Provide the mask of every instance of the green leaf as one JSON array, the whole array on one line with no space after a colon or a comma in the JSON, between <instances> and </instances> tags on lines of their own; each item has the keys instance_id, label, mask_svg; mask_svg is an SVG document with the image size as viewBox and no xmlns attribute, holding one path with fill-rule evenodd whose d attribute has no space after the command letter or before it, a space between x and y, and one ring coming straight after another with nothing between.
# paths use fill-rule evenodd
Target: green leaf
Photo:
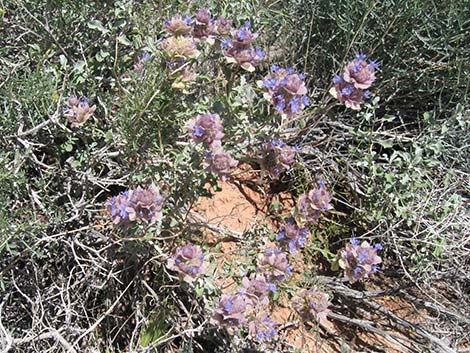
<instances>
[{"instance_id":1,"label":"green leaf","mask_svg":"<svg viewBox=\"0 0 470 353\"><path fill-rule=\"evenodd\" d=\"M126 37L127 36L123 34L123 35L118 36L118 42L122 44L127 46L131 46L132 44L132 42Z\"/></svg>"},{"instance_id":2,"label":"green leaf","mask_svg":"<svg viewBox=\"0 0 470 353\"><path fill-rule=\"evenodd\" d=\"M90 29L93 29L98 30L104 34L108 32L108 28L107 30L103 25L101 21L97 20L92 20L88 22L87 25Z\"/></svg>"},{"instance_id":3,"label":"green leaf","mask_svg":"<svg viewBox=\"0 0 470 353\"><path fill-rule=\"evenodd\" d=\"M394 144L392 141L388 140L377 140L376 142L382 146L382 147L387 148L392 148Z\"/></svg>"}]
</instances>

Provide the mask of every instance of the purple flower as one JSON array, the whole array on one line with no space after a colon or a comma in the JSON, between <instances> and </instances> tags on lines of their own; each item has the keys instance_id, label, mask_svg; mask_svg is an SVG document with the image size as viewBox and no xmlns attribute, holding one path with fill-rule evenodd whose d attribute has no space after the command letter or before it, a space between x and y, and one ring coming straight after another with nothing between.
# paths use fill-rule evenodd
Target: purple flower
<instances>
[{"instance_id":1,"label":"purple flower","mask_svg":"<svg viewBox=\"0 0 470 353\"><path fill-rule=\"evenodd\" d=\"M340 103L344 104L345 106L354 110L360 110L364 99L364 95L362 89L355 88L354 85L347 82L343 78L334 80L335 84L329 91L331 95L340 101Z\"/></svg>"},{"instance_id":2,"label":"purple flower","mask_svg":"<svg viewBox=\"0 0 470 353\"><path fill-rule=\"evenodd\" d=\"M175 255L169 259L167 264L168 268L178 273L180 279L189 283L195 280L199 276L205 272L204 254L202 252L199 246L192 245L191 243L187 243L182 247L177 248Z\"/></svg>"},{"instance_id":3,"label":"purple flower","mask_svg":"<svg viewBox=\"0 0 470 353\"><path fill-rule=\"evenodd\" d=\"M344 95L350 95L354 90L354 86L350 84L346 86L341 90L341 94Z\"/></svg>"},{"instance_id":4,"label":"purple flower","mask_svg":"<svg viewBox=\"0 0 470 353\"><path fill-rule=\"evenodd\" d=\"M226 181L233 170L238 165L238 161L232 157L229 153L225 152L221 147L218 147L205 157L205 162L206 166L205 171L212 173L217 174L222 181Z\"/></svg>"},{"instance_id":5,"label":"purple flower","mask_svg":"<svg viewBox=\"0 0 470 353\"><path fill-rule=\"evenodd\" d=\"M164 24L165 28L165 31L171 35L176 36L180 36L188 34L191 32L192 28L191 24L192 20L189 16L189 19L187 16L183 19L180 15L176 15L170 20L165 20Z\"/></svg>"},{"instance_id":6,"label":"purple flower","mask_svg":"<svg viewBox=\"0 0 470 353\"><path fill-rule=\"evenodd\" d=\"M196 143L204 143L208 146L212 148L216 147L221 145L221 140L224 136L222 123L220 117L216 114L212 114L207 114L198 115L196 118L190 120L187 125L189 133L191 134L192 140Z\"/></svg>"},{"instance_id":7,"label":"purple flower","mask_svg":"<svg viewBox=\"0 0 470 353\"><path fill-rule=\"evenodd\" d=\"M344 82L344 81L343 77L339 75L335 75L333 79L333 83L335 84L339 84L343 82Z\"/></svg>"},{"instance_id":8,"label":"purple flower","mask_svg":"<svg viewBox=\"0 0 470 353\"><path fill-rule=\"evenodd\" d=\"M270 282L274 283L278 283L282 281L291 273L292 269L288 262L286 254L282 250L278 248L272 249L267 249L261 257L259 264L259 271L265 275L266 279Z\"/></svg>"},{"instance_id":9,"label":"purple flower","mask_svg":"<svg viewBox=\"0 0 470 353\"><path fill-rule=\"evenodd\" d=\"M224 36L229 35L232 29L232 21L228 20L223 17L218 17L218 18L215 22L213 29L214 34L221 35L219 36Z\"/></svg>"},{"instance_id":10,"label":"purple flower","mask_svg":"<svg viewBox=\"0 0 470 353\"><path fill-rule=\"evenodd\" d=\"M143 72L145 69L145 65L151 58L151 54L149 53L143 53L143 54L137 57L134 64L134 71L139 72Z\"/></svg>"},{"instance_id":11,"label":"purple flower","mask_svg":"<svg viewBox=\"0 0 470 353\"><path fill-rule=\"evenodd\" d=\"M326 320L327 315L330 310L328 308L330 304L328 296L326 293L319 291L317 288L313 288L309 290L304 289L300 289L297 293L292 299L292 306L297 313L303 318L307 320L315 321L320 323Z\"/></svg>"},{"instance_id":12,"label":"purple flower","mask_svg":"<svg viewBox=\"0 0 470 353\"><path fill-rule=\"evenodd\" d=\"M361 242L356 238L352 238L350 241L350 243L354 245L357 245Z\"/></svg>"},{"instance_id":13,"label":"purple flower","mask_svg":"<svg viewBox=\"0 0 470 353\"><path fill-rule=\"evenodd\" d=\"M313 224L317 223L321 215L331 209L332 209L331 202L332 198L328 191L324 188L323 184L318 187L311 190L307 193L300 195L298 202L298 206L300 213L309 223Z\"/></svg>"},{"instance_id":14,"label":"purple flower","mask_svg":"<svg viewBox=\"0 0 470 353\"><path fill-rule=\"evenodd\" d=\"M258 341L264 341L269 340L278 335L278 332L276 328L277 323L272 320L267 314L263 312L258 312L255 316L248 324L248 332L250 337Z\"/></svg>"},{"instance_id":15,"label":"purple flower","mask_svg":"<svg viewBox=\"0 0 470 353\"><path fill-rule=\"evenodd\" d=\"M247 320L245 316L245 312L251 310L252 306L251 300L244 295L236 294L231 296L227 295L223 295L219 303L218 307L215 311L211 319L211 322L219 326L225 327L230 330L238 328L245 324Z\"/></svg>"},{"instance_id":16,"label":"purple flower","mask_svg":"<svg viewBox=\"0 0 470 353\"><path fill-rule=\"evenodd\" d=\"M292 218L287 218L285 221L285 225L281 229L278 235L277 240L278 240L287 245L290 253L294 254L304 246L308 236L309 232L307 228L299 228L294 219Z\"/></svg>"},{"instance_id":17,"label":"purple flower","mask_svg":"<svg viewBox=\"0 0 470 353\"><path fill-rule=\"evenodd\" d=\"M145 189L138 187L134 190L129 190L113 197L107 204L107 208L115 224L125 227L135 221L140 222L153 223L162 218L163 198L156 190L151 187Z\"/></svg>"},{"instance_id":18,"label":"purple flower","mask_svg":"<svg viewBox=\"0 0 470 353\"><path fill-rule=\"evenodd\" d=\"M305 75L295 73L295 69L291 68L283 69L276 65L271 66L271 72L259 85L267 90L264 95L265 98L270 101L279 113L291 116L300 112L311 103L306 95L307 91L304 80Z\"/></svg>"},{"instance_id":19,"label":"purple flower","mask_svg":"<svg viewBox=\"0 0 470 353\"><path fill-rule=\"evenodd\" d=\"M230 46L231 48L232 42L230 38L226 38L224 39L223 39L221 43L221 47L224 49L228 49Z\"/></svg>"},{"instance_id":20,"label":"purple flower","mask_svg":"<svg viewBox=\"0 0 470 353\"><path fill-rule=\"evenodd\" d=\"M368 57L365 54L361 53L356 53L356 56L355 54L356 59L360 60L364 60Z\"/></svg>"},{"instance_id":21,"label":"purple flower","mask_svg":"<svg viewBox=\"0 0 470 353\"><path fill-rule=\"evenodd\" d=\"M275 284L269 282L264 275L260 274L256 274L250 278L244 277L241 284L244 292L252 301L255 306L261 306L269 304L269 300L268 295L270 291L273 292L276 290Z\"/></svg>"},{"instance_id":22,"label":"purple flower","mask_svg":"<svg viewBox=\"0 0 470 353\"><path fill-rule=\"evenodd\" d=\"M263 86L267 88L272 88L276 87L277 83L277 80L273 78L269 78L271 79L267 79L263 81Z\"/></svg>"},{"instance_id":23,"label":"purple flower","mask_svg":"<svg viewBox=\"0 0 470 353\"><path fill-rule=\"evenodd\" d=\"M224 53L227 62L237 64L247 71L252 72L255 70L255 66L264 59L264 53L258 48L254 49L252 44L258 36L257 34L252 32L249 25L249 20L245 24L245 25L232 33L232 41L230 47L227 47Z\"/></svg>"},{"instance_id":24,"label":"purple flower","mask_svg":"<svg viewBox=\"0 0 470 353\"><path fill-rule=\"evenodd\" d=\"M368 277L370 273L373 273L377 271L377 265L381 263L382 259L378 256L377 251L381 248L381 244L377 244L372 247L368 242L364 241L359 245L358 241L353 241L338 253L337 257L339 265L345 272L345 276L352 282Z\"/></svg>"},{"instance_id":25,"label":"purple flower","mask_svg":"<svg viewBox=\"0 0 470 353\"><path fill-rule=\"evenodd\" d=\"M71 96L67 102L68 106L64 110L64 114L73 127L77 127L81 126L85 124L87 120L91 118L96 109L96 105L90 106L89 103L89 99L84 97L80 98L80 99L75 96Z\"/></svg>"},{"instance_id":26,"label":"purple flower","mask_svg":"<svg viewBox=\"0 0 470 353\"><path fill-rule=\"evenodd\" d=\"M375 69L374 65L368 64L365 60L365 56L363 55L361 56L357 56L357 58L347 64L344 70L344 80L354 85L355 88L360 89L366 89L371 86L375 79Z\"/></svg>"}]
</instances>

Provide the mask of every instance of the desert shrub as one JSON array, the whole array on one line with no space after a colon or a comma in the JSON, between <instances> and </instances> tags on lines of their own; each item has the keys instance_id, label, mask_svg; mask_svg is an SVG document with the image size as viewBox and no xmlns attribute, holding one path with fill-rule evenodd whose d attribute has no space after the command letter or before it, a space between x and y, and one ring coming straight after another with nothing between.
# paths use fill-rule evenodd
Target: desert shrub
<instances>
[{"instance_id":1,"label":"desert shrub","mask_svg":"<svg viewBox=\"0 0 470 353\"><path fill-rule=\"evenodd\" d=\"M3 34L0 49L0 116L3 136L0 141L0 253L2 297L0 342L9 350L47 352L69 347L113 352L154 350L175 351L286 351L286 347L277 337L279 326L270 315L270 310L281 302L293 300L297 320L317 330L333 308L347 312L344 295L362 283L339 288L343 273L333 269L337 260L351 282L368 277L405 274L409 281L428 284L437 278L455 283L456 302L466 306L461 294L468 279L468 211L468 80L464 39L468 23L462 3L343 1L212 2L30 1L0 3ZM229 231L224 235L240 244L239 263L226 261L220 270L210 266L221 257L220 246L203 243L203 227L215 227L195 220L194 203L218 189L218 180L233 180L236 165L261 171L255 185L287 191L297 203L286 218L271 214L277 233L263 224L243 234ZM234 32L224 31L225 20L209 21L207 11L196 12L202 5L232 21ZM232 279L237 292L224 294L212 274ZM338 280L318 277L320 272Z\"/></svg>"}]
</instances>

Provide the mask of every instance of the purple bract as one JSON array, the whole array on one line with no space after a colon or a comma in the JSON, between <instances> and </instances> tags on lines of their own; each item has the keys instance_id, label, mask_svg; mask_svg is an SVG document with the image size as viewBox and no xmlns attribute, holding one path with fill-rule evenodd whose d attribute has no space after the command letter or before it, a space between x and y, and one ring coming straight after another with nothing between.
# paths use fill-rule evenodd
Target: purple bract
<instances>
[{"instance_id":1,"label":"purple bract","mask_svg":"<svg viewBox=\"0 0 470 353\"><path fill-rule=\"evenodd\" d=\"M295 254L301 248L303 248L306 242L309 232L307 228L301 228L296 224L295 220L291 218L287 218L285 226L282 227L276 238L279 241L287 245L289 252Z\"/></svg>"},{"instance_id":2,"label":"purple bract","mask_svg":"<svg viewBox=\"0 0 470 353\"><path fill-rule=\"evenodd\" d=\"M80 98L80 99L75 96L71 96L67 102L67 106L64 110L64 114L73 127L78 127L86 123L87 120L92 116L96 109L95 105L90 106L88 98Z\"/></svg>"},{"instance_id":3,"label":"purple bract","mask_svg":"<svg viewBox=\"0 0 470 353\"><path fill-rule=\"evenodd\" d=\"M238 161L232 157L229 153L225 152L220 146L212 151L207 151L205 155L205 159L206 171L212 173L217 174L222 181L226 181L231 173L238 165Z\"/></svg>"},{"instance_id":4,"label":"purple bract","mask_svg":"<svg viewBox=\"0 0 470 353\"><path fill-rule=\"evenodd\" d=\"M288 262L287 256L281 249L277 248L266 249L262 256L261 256L258 268L259 272L263 274L269 282L274 283L278 283L284 280L287 276L291 274L292 268Z\"/></svg>"},{"instance_id":5,"label":"purple bract","mask_svg":"<svg viewBox=\"0 0 470 353\"><path fill-rule=\"evenodd\" d=\"M244 26L232 32L232 39L224 41L223 47L226 49L224 54L228 63L236 63L244 69L250 72L254 71L257 64L264 59L264 55L260 49L253 48L252 43L258 36L258 34L252 32L250 28L251 25L249 21L246 21Z\"/></svg>"},{"instance_id":6,"label":"purple bract","mask_svg":"<svg viewBox=\"0 0 470 353\"><path fill-rule=\"evenodd\" d=\"M246 296L242 294L235 294L233 295L222 295L222 297L217 308L214 313L211 320L214 324L225 327L230 330L238 328L247 322L246 313L252 310L252 305L251 300Z\"/></svg>"},{"instance_id":7,"label":"purple bract","mask_svg":"<svg viewBox=\"0 0 470 353\"><path fill-rule=\"evenodd\" d=\"M156 190L151 187L145 189L138 187L134 190L128 190L112 198L107 204L107 208L115 224L122 226L128 226L132 222L141 222L141 221L152 224L162 218L163 198Z\"/></svg>"},{"instance_id":8,"label":"purple bract","mask_svg":"<svg viewBox=\"0 0 470 353\"><path fill-rule=\"evenodd\" d=\"M199 276L205 272L204 255L201 250L201 248L190 243L188 243L182 247L180 247L176 250L176 254L168 260L168 268L174 271L178 272L179 277L184 281L188 282L192 282Z\"/></svg>"},{"instance_id":9,"label":"purple bract","mask_svg":"<svg viewBox=\"0 0 470 353\"><path fill-rule=\"evenodd\" d=\"M222 123L219 116L216 114L202 114L193 119L189 121L187 126L192 139L196 143L205 143L209 147L213 148L221 146L221 140L224 136Z\"/></svg>"},{"instance_id":10,"label":"purple bract","mask_svg":"<svg viewBox=\"0 0 470 353\"><path fill-rule=\"evenodd\" d=\"M322 214L333 208L330 203L332 199L331 195L325 188L321 182L320 186L311 190L307 193L303 194L299 197L298 203L299 213L305 218L308 223L314 224L318 223L318 221Z\"/></svg>"},{"instance_id":11,"label":"purple bract","mask_svg":"<svg viewBox=\"0 0 470 353\"><path fill-rule=\"evenodd\" d=\"M352 282L354 282L367 277L372 273L377 272L379 263L382 263L382 259L378 254L378 250L382 249L382 244L370 245L367 241L363 241L360 245L356 239L352 239L350 244L346 245L344 249L340 250L337 256L339 265L345 272L345 276Z\"/></svg>"},{"instance_id":12,"label":"purple bract","mask_svg":"<svg viewBox=\"0 0 470 353\"><path fill-rule=\"evenodd\" d=\"M315 321L320 323L326 319L327 315L330 310L328 308L330 304L329 299L326 293L322 292L315 288L311 288L310 290L304 289L300 289L297 293L292 299L292 306L299 315L303 318L307 320Z\"/></svg>"},{"instance_id":13,"label":"purple bract","mask_svg":"<svg viewBox=\"0 0 470 353\"><path fill-rule=\"evenodd\" d=\"M284 69L277 66L276 64L271 67L271 73L265 77L263 81L259 81L258 85L266 89L264 96L274 107L278 113L289 117L301 112L306 107L310 105L310 101L306 94L307 94L307 89L304 80L304 75L296 73L295 69L291 68Z\"/></svg>"}]
</instances>

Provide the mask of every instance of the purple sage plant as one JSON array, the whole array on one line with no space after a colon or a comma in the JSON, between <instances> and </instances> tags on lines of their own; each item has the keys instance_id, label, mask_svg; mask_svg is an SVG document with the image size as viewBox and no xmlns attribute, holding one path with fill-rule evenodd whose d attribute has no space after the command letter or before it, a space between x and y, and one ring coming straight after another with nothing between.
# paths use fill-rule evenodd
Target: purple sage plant
<instances>
[{"instance_id":1,"label":"purple sage plant","mask_svg":"<svg viewBox=\"0 0 470 353\"><path fill-rule=\"evenodd\" d=\"M350 282L354 282L369 277L370 274L378 271L378 265L383 262L381 258L378 254L378 251L382 249L382 244L371 245L366 240L361 243L356 239L352 239L350 244L347 244L344 249L340 250L337 256L338 264L344 271L346 276Z\"/></svg>"},{"instance_id":2,"label":"purple sage plant","mask_svg":"<svg viewBox=\"0 0 470 353\"><path fill-rule=\"evenodd\" d=\"M202 8L196 14L194 26L192 34L194 38L199 39L197 40L205 41L209 44L213 44L215 41L213 35L215 31L215 24L210 12L207 8Z\"/></svg>"},{"instance_id":3,"label":"purple sage plant","mask_svg":"<svg viewBox=\"0 0 470 353\"><path fill-rule=\"evenodd\" d=\"M220 146L214 150L205 152L205 159L204 161L206 166L205 169L208 172L218 175L221 181L226 181L231 173L238 165L238 161L232 157L229 153L224 151Z\"/></svg>"},{"instance_id":4,"label":"purple sage plant","mask_svg":"<svg viewBox=\"0 0 470 353\"><path fill-rule=\"evenodd\" d=\"M290 253L294 254L302 248L303 248L306 242L309 232L308 228L300 228L292 217L285 220L285 225L281 228L279 233L277 235L276 240L286 244L288 249Z\"/></svg>"},{"instance_id":5,"label":"purple sage plant","mask_svg":"<svg viewBox=\"0 0 470 353\"><path fill-rule=\"evenodd\" d=\"M278 113L289 117L301 112L303 109L311 104L307 94L307 89L304 80L304 75L296 73L295 69L291 68L284 69L277 66L276 64L271 67L271 73L262 80L257 83L266 90L264 96L274 107Z\"/></svg>"},{"instance_id":6,"label":"purple sage plant","mask_svg":"<svg viewBox=\"0 0 470 353\"><path fill-rule=\"evenodd\" d=\"M320 323L326 320L328 312L331 311L328 308L330 304L328 296L326 293L322 292L315 288L311 288L310 290L304 289L300 289L292 299L292 306L294 309L303 319L315 321Z\"/></svg>"},{"instance_id":7,"label":"purple sage plant","mask_svg":"<svg viewBox=\"0 0 470 353\"><path fill-rule=\"evenodd\" d=\"M171 36L164 39L161 45L162 49L170 61L171 60L175 60L182 59L184 60L189 59L193 59L197 58L200 54L193 39L189 37L178 36L178 37Z\"/></svg>"},{"instance_id":8,"label":"purple sage plant","mask_svg":"<svg viewBox=\"0 0 470 353\"><path fill-rule=\"evenodd\" d=\"M188 243L183 246L178 248L177 249L175 255L169 259L167 264L168 268L178 273L181 280L191 283L206 271L204 260L204 255L201 250L199 246Z\"/></svg>"},{"instance_id":9,"label":"purple sage plant","mask_svg":"<svg viewBox=\"0 0 470 353\"><path fill-rule=\"evenodd\" d=\"M248 333L250 337L258 341L267 341L273 338L279 334L276 328L278 324L270 318L267 314L263 312L259 312L253 319L249 321L248 326Z\"/></svg>"},{"instance_id":10,"label":"purple sage plant","mask_svg":"<svg viewBox=\"0 0 470 353\"><path fill-rule=\"evenodd\" d=\"M344 69L343 76L335 75L333 79L333 86L330 90L330 94L347 107L356 110L360 110L365 98L366 99L371 97L371 92L366 88L369 88L375 80L375 70L379 64L375 61L366 62L366 56L363 54L356 54L356 58L352 61L348 63Z\"/></svg>"},{"instance_id":11,"label":"purple sage plant","mask_svg":"<svg viewBox=\"0 0 470 353\"><path fill-rule=\"evenodd\" d=\"M277 248L271 248L265 250L265 252L261 255L258 268L259 273L262 273L270 283L279 283L283 281L286 277L292 273L292 267L289 265L286 253L284 253L281 249Z\"/></svg>"},{"instance_id":12,"label":"purple sage plant","mask_svg":"<svg viewBox=\"0 0 470 353\"><path fill-rule=\"evenodd\" d=\"M327 212L328 210L332 209L331 202L332 198L330 194L325 188L323 182L320 182L319 187L313 189L308 192L301 195L298 200L298 205L299 213L305 218L308 223L313 224L317 224L319 219L323 213Z\"/></svg>"},{"instance_id":13,"label":"purple sage plant","mask_svg":"<svg viewBox=\"0 0 470 353\"><path fill-rule=\"evenodd\" d=\"M297 148L289 146L283 142L279 140L274 140L265 144L260 151L260 163L263 173L267 174L270 178L274 180L279 179L282 173L290 169L291 165L294 163L297 153Z\"/></svg>"},{"instance_id":14,"label":"purple sage plant","mask_svg":"<svg viewBox=\"0 0 470 353\"><path fill-rule=\"evenodd\" d=\"M64 114L73 127L78 127L84 125L88 119L92 116L96 109L95 105L90 106L90 102L88 98L83 97L79 99L75 96L71 96L67 102L67 106L64 110Z\"/></svg>"},{"instance_id":15,"label":"purple sage plant","mask_svg":"<svg viewBox=\"0 0 470 353\"><path fill-rule=\"evenodd\" d=\"M196 143L205 143L208 147L212 148L221 147L221 140L224 136L222 123L220 117L216 114L212 114L207 114L198 115L196 118L190 120L187 125L187 127L192 139Z\"/></svg>"},{"instance_id":16,"label":"purple sage plant","mask_svg":"<svg viewBox=\"0 0 470 353\"><path fill-rule=\"evenodd\" d=\"M268 296L269 292L275 292L277 288L275 284L269 282L264 275L256 274L255 276L251 276L251 278L245 277L242 279L241 286L241 291L252 300L253 303L263 306L269 304L269 298Z\"/></svg>"},{"instance_id":17,"label":"purple sage plant","mask_svg":"<svg viewBox=\"0 0 470 353\"><path fill-rule=\"evenodd\" d=\"M173 36L182 36L190 34L193 28L192 25L193 20L189 17L184 17L184 18L180 15L176 15L169 20L164 20L164 25L165 31L169 34Z\"/></svg>"},{"instance_id":18,"label":"purple sage plant","mask_svg":"<svg viewBox=\"0 0 470 353\"><path fill-rule=\"evenodd\" d=\"M213 28L213 33L219 36L227 36L231 33L232 29L232 20L229 20L223 17L219 16L215 22Z\"/></svg>"},{"instance_id":19,"label":"purple sage plant","mask_svg":"<svg viewBox=\"0 0 470 353\"><path fill-rule=\"evenodd\" d=\"M252 44L259 34L251 32L251 25L250 21L246 21L244 26L232 32L232 38L223 42L222 46L225 50L224 55L228 63L234 63L240 66L245 70L251 72L255 71L255 66L264 59L264 53L258 48L253 48Z\"/></svg>"},{"instance_id":20,"label":"purple sage plant","mask_svg":"<svg viewBox=\"0 0 470 353\"><path fill-rule=\"evenodd\" d=\"M211 319L212 323L213 323L219 326L225 327L230 331L234 330L239 328L247 322L246 314L252 310L252 303L250 299L243 294L238 294L231 295L222 295L220 302Z\"/></svg>"},{"instance_id":21,"label":"purple sage plant","mask_svg":"<svg viewBox=\"0 0 470 353\"><path fill-rule=\"evenodd\" d=\"M113 220L113 223L124 227L129 226L130 222L145 222L151 224L162 218L163 198L156 190L151 187L144 189L138 186L135 190L131 189L113 197L110 201L107 202L107 208Z\"/></svg>"},{"instance_id":22,"label":"purple sage plant","mask_svg":"<svg viewBox=\"0 0 470 353\"><path fill-rule=\"evenodd\" d=\"M366 62L366 55L358 53L355 59L347 64L344 70L343 77L346 82L353 84L355 88L365 90L371 86L375 79L375 70L378 66L377 62L373 61Z\"/></svg>"}]
</instances>

